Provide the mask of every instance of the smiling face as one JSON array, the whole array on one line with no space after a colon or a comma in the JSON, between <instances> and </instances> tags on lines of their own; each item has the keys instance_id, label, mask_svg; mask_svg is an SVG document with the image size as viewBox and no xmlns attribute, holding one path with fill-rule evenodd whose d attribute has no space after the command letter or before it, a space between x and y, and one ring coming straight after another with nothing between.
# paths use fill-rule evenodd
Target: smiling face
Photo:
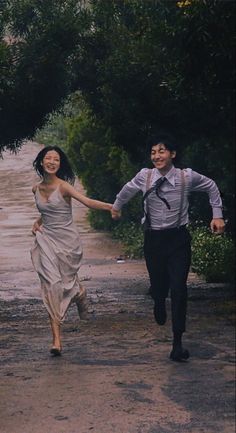
<instances>
[{"instance_id":1,"label":"smiling face","mask_svg":"<svg viewBox=\"0 0 236 433\"><path fill-rule=\"evenodd\" d=\"M59 153L54 150L49 150L45 155L42 161L42 166L44 173L51 175L56 174L60 167L60 157Z\"/></svg>"},{"instance_id":2,"label":"smiling face","mask_svg":"<svg viewBox=\"0 0 236 433\"><path fill-rule=\"evenodd\" d=\"M157 144L152 146L151 153L151 160L153 164L161 173L162 174L166 174L170 169L172 167L173 161L176 155L176 153L177 152L168 150L163 143L159 143Z\"/></svg>"}]
</instances>

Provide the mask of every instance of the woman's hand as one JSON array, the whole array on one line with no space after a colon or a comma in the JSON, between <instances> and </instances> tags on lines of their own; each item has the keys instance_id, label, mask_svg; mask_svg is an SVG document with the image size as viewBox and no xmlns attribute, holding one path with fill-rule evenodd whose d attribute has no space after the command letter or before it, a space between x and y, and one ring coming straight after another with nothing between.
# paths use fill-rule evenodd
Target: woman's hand
<instances>
[{"instance_id":1,"label":"woman's hand","mask_svg":"<svg viewBox=\"0 0 236 433\"><path fill-rule=\"evenodd\" d=\"M32 234L35 235L36 235L36 233L37 231L42 232L42 222L41 218L40 218L36 220L33 225L32 230Z\"/></svg>"}]
</instances>

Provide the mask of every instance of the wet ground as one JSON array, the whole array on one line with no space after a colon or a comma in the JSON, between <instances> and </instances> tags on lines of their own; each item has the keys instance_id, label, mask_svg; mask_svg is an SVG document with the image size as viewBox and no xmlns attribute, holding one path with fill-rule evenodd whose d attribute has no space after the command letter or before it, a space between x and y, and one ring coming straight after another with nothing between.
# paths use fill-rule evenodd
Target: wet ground
<instances>
[{"instance_id":1,"label":"wet ground","mask_svg":"<svg viewBox=\"0 0 236 433\"><path fill-rule=\"evenodd\" d=\"M122 253L122 247L105 234L91 230L86 220L86 209L81 205L74 205L74 217L77 222L84 248L84 257L80 275L88 291L90 306L89 321L79 323L76 308L71 305L63 327L63 357L52 359L48 351L51 341L47 315L41 300L38 278L32 268L29 253L33 240L31 233L32 222L37 215L31 190L35 177L32 170L32 162L41 147L35 143L27 143L18 155L4 154L4 160L0 160L0 228L1 234L0 257L0 330L0 433L233 433L235 429L234 410L235 406L234 321L233 289L227 286L207 284L191 273L189 279L189 295L188 329L184 342L192 354L188 363L173 363L168 357L171 346L170 318L165 327L158 327L153 320L151 298L147 296L148 280L144 261L126 259L124 263L117 263L117 259Z\"/></svg>"}]
</instances>

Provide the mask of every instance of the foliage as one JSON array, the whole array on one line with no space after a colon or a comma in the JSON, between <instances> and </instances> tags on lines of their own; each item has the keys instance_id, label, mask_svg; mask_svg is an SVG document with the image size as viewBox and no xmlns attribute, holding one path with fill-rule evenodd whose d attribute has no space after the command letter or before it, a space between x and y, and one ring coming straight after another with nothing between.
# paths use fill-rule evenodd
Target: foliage
<instances>
[{"instance_id":1,"label":"foliage","mask_svg":"<svg viewBox=\"0 0 236 433\"><path fill-rule=\"evenodd\" d=\"M46 140L58 140L58 144L65 146L89 195L98 198L112 201L122 185L142 167L148 164L146 152L146 140L150 131L161 128L175 133L180 143L181 166L189 166L215 179L224 196L225 216L229 221L227 230L234 233L234 119L235 115L234 100L235 95L234 80L235 73L234 44L235 2L216 0L188 0L182 1L144 0L51 0L44 2L37 0L1 1L0 18L0 116L0 148L19 146L23 138L31 137L36 129L42 126L49 117L51 127L53 122L50 116L68 95L77 90L73 103L75 110L73 115L57 116L57 121ZM124 211L124 221L138 222L140 218L140 197L131 201ZM193 199L191 218L209 220L205 203L200 199L200 204ZM103 224L95 214L91 218L99 225ZM104 221L104 226L110 226L109 221ZM55 126L59 131L55 136Z\"/></svg>"},{"instance_id":2,"label":"foliage","mask_svg":"<svg viewBox=\"0 0 236 433\"><path fill-rule=\"evenodd\" d=\"M199 224L199 221L194 228L194 225L190 225L189 228L192 238L192 271L204 276L207 282L212 282L217 283L222 282L227 283L231 283L235 282L235 246L233 240L225 234L220 236L212 234L209 229ZM125 253L130 257L135 258L139 258L143 257L143 231L141 227L133 222L131 223L127 223L119 222L113 230L114 237L122 241L122 242L125 247Z\"/></svg>"},{"instance_id":3,"label":"foliage","mask_svg":"<svg viewBox=\"0 0 236 433\"><path fill-rule=\"evenodd\" d=\"M68 135L68 129L67 125L68 121L77 115L77 106L76 104L77 94L72 94L66 99L62 107L58 110L50 114L48 118L47 122L43 128L37 129L36 133L34 137L37 142L45 143L43 144L47 145L57 145L62 147L68 151L66 147L66 143Z\"/></svg>"},{"instance_id":4,"label":"foliage","mask_svg":"<svg viewBox=\"0 0 236 433\"><path fill-rule=\"evenodd\" d=\"M203 227L199 227L192 231L192 267L193 271L200 275L204 275L207 282L235 282L235 247L231 238L224 234L220 236L214 235L207 229Z\"/></svg>"},{"instance_id":5,"label":"foliage","mask_svg":"<svg viewBox=\"0 0 236 433\"><path fill-rule=\"evenodd\" d=\"M81 180L89 196L114 203L116 193L122 184L126 183L137 172L137 166L131 162L126 151L118 146L114 143L110 129L105 129L103 125L93 116L90 110L85 108L80 111L79 115L67 122L68 132L68 138L66 144L68 150L68 154L73 163L77 173ZM97 211L89 211L89 219L92 225L98 229L111 229L115 224L108 215ZM129 203L124 210L124 218L133 221L141 217L140 197L138 196Z\"/></svg>"},{"instance_id":6,"label":"foliage","mask_svg":"<svg viewBox=\"0 0 236 433\"><path fill-rule=\"evenodd\" d=\"M57 144L64 148L72 163L76 172L83 184L89 196L94 198L112 202L114 201L116 192L122 184L126 183L130 178L134 176L138 168L135 164L131 163L127 153L124 149L120 148L114 144L110 130L106 130L98 120L93 116L91 111L87 106L79 93L76 93L69 98L62 111L53 115L47 125L36 134L36 140L47 144ZM107 214L92 210L89 213L89 220L93 227L99 229L111 229L115 224ZM125 219L132 221L139 221L141 218L141 196L137 195L125 208L123 214Z\"/></svg>"},{"instance_id":7,"label":"foliage","mask_svg":"<svg viewBox=\"0 0 236 433\"><path fill-rule=\"evenodd\" d=\"M16 149L20 146L23 139L32 138L37 128L42 126L51 112L60 106L62 101L71 91L74 82L73 69L75 50L80 35L79 30L81 21L84 21L83 1L71 0L50 0L46 2L35 0L13 0L0 3L0 9L0 66L1 70L0 77L0 152L6 148Z\"/></svg>"},{"instance_id":8,"label":"foliage","mask_svg":"<svg viewBox=\"0 0 236 433\"><path fill-rule=\"evenodd\" d=\"M143 248L144 236L143 231L140 225L134 222L128 223L123 223L121 222L116 225L112 232L115 238L120 240L124 246L124 250L127 255L131 258L143 258Z\"/></svg>"},{"instance_id":9,"label":"foliage","mask_svg":"<svg viewBox=\"0 0 236 433\"><path fill-rule=\"evenodd\" d=\"M181 86L173 82L178 101L182 106L181 115L185 119L184 128L187 122L186 134L181 134L186 145L182 161L182 165L191 167L216 180L222 194L224 206L224 216L228 220L227 231L234 235L235 231L235 193L234 189L235 181L235 61L234 45L235 41L235 2L230 2L205 0L201 2L190 1L181 17L177 31L184 38L185 43L178 46L178 55L180 59L178 73L181 78ZM195 219L201 218L206 222L209 218L208 206L205 198L198 197L192 201L192 213Z\"/></svg>"},{"instance_id":10,"label":"foliage","mask_svg":"<svg viewBox=\"0 0 236 433\"><path fill-rule=\"evenodd\" d=\"M92 6L90 13L93 26L83 39L84 50L80 52L77 69L78 84L94 114L106 125L111 127L116 144L126 150L134 160L139 162L144 159L146 150L145 146L146 136L153 123L161 124L165 123L169 125L171 120L169 89L165 86L165 81L170 65L170 57L167 49L170 44L169 22L171 15L176 16L176 10L175 3L158 2L154 1L147 2L137 1L96 0L91 2Z\"/></svg>"},{"instance_id":11,"label":"foliage","mask_svg":"<svg viewBox=\"0 0 236 433\"><path fill-rule=\"evenodd\" d=\"M235 67L234 60L234 37L235 3L213 0L179 2L128 0L93 0L89 14L93 26L84 36L76 68L78 85L96 121L103 125L104 130L109 129L114 144L127 152L129 160L139 166L147 163L146 140L149 131L161 128L167 129L175 134L181 144L178 152L183 155L180 161L182 166L189 166L215 179L224 196L225 216L230 222L227 226L229 231L234 232L234 136L234 97L235 93L234 82ZM207 208L202 200L197 216L207 222L208 216ZM197 207L193 205L193 216Z\"/></svg>"},{"instance_id":12,"label":"foliage","mask_svg":"<svg viewBox=\"0 0 236 433\"><path fill-rule=\"evenodd\" d=\"M164 126L181 132L181 138L187 140L204 135L222 134L222 125L224 134L232 128L234 97L234 31L235 5L230 2L212 0L192 1L184 7L177 7L179 3L162 1L118 0L96 0L91 2L90 16L93 25L83 38L77 69L79 86L82 90L95 114L99 116L114 129L117 143L130 151L141 151L148 131L154 125Z\"/></svg>"},{"instance_id":13,"label":"foliage","mask_svg":"<svg viewBox=\"0 0 236 433\"><path fill-rule=\"evenodd\" d=\"M202 138L192 142L191 146L187 148L182 162L184 166L191 167L194 163L194 170L198 171L215 180L216 181L221 193L223 204L224 216L227 222L227 232L235 236L235 193L233 185L235 185L235 162L233 145L230 141L228 142L222 137L219 136L217 140L213 139L205 140ZM190 199L191 204L190 209L191 221L202 220L206 223L211 219L211 212L207 195L203 193L193 193ZM207 158L203 156L207 154ZM218 156L220 152L221 157Z\"/></svg>"}]
</instances>

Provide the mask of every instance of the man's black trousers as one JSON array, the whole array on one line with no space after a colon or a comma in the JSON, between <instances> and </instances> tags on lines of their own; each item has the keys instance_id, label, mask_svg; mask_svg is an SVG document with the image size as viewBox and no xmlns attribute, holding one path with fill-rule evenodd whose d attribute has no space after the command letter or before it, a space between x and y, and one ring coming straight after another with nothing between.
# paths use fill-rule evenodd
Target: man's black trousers
<instances>
[{"instance_id":1,"label":"man's black trousers","mask_svg":"<svg viewBox=\"0 0 236 433\"><path fill-rule=\"evenodd\" d=\"M179 228L160 230L146 230L144 237L144 253L151 284L151 294L155 302L162 301L167 297L170 291L171 300L172 326L173 332L184 332L185 330L187 303L187 279L191 261L191 237L186 227L183 226Z\"/></svg>"}]
</instances>

